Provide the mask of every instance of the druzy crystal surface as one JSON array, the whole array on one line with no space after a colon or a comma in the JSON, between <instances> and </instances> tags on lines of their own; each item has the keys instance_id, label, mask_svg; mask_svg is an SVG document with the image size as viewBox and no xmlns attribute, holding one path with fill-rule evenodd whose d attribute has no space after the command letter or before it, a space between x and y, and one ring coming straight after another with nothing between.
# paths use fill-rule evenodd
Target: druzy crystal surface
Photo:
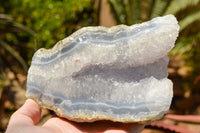
<instances>
[{"instance_id":1,"label":"druzy crystal surface","mask_svg":"<svg viewBox=\"0 0 200 133\"><path fill-rule=\"evenodd\" d=\"M121 25L110 28L98 27L89 27L83 28L74 33L70 36L58 42L53 48L48 50L44 49L40 49L34 54L30 68L28 72L27 89L26 96L33 99L44 108L48 108L56 112L60 116L78 122L90 122L98 120L109 120L121 122L139 122L152 121L160 118L167 112L170 106L173 94L172 89L173 84L168 78L167 67L169 58L166 55L173 47L178 34L179 27L176 19L172 14L167 16L154 18L150 21L135 25L129 26Z\"/></svg>"}]
</instances>

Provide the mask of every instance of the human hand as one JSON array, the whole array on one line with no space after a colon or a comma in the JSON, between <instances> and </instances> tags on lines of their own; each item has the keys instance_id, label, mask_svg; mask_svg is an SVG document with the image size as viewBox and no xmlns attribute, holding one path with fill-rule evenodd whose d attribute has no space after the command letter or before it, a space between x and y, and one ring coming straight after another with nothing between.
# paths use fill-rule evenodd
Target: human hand
<instances>
[{"instance_id":1,"label":"human hand","mask_svg":"<svg viewBox=\"0 0 200 133\"><path fill-rule=\"evenodd\" d=\"M12 115L7 128L6 133L81 133L85 132L90 133L90 132L95 133L99 132L106 133L112 133L110 132L119 133L127 133L125 132L139 133L143 130L144 126L144 125L140 124L132 123L127 124L123 123L107 121L99 121L91 123L78 123L72 122L62 118L56 117L54 117L48 120L47 121L44 125L40 126L36 126L39 121L40 121L41 117L41 109L33 100L29 99L28 99L23 106L19 109Z\"/></svg>"}]
</instances>

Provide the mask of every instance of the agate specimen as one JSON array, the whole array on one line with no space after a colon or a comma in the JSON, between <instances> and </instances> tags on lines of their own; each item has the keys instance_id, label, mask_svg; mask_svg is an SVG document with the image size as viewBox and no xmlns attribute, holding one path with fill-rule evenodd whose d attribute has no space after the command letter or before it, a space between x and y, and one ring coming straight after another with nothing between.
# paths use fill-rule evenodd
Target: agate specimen
<instances>
[{"instance_id":1,"label":"agate specimen","mask_svg":"<svg viewBox=\"0 0 200 133\"><path fill-rule=\"evenodd\" d=\"M55 111L58 116L79 122L90 122L98 120L109 120L121 122L141 122L152 121L161 118L168 110L170 106L173 94L172 89L173 84L168 78L167 67L169 58L165 55L173 48L179 29L176 18L172 15L154 18L150 21L135 25L129 26L121 25L110 28L100 27L89 27L83 28L74 33L70 36L58 42L53 48L48 50L44 49L40 49L34 54L30 68L28 72L27 89L26 96L35 100L41 106Z\"/></svg>"}]
</instances>

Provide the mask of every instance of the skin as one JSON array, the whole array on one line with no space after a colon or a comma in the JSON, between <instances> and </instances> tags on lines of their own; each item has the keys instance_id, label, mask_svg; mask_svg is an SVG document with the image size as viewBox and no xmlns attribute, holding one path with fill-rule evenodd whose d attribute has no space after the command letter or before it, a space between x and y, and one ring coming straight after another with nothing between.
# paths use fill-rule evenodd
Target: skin
<instances>
[{"instance_id":1,"label":"skin","mask_svg":"<svg viewBox=\"0 0 200 133\"><path fill-rule=\"evenodd\" d=\"M76 123L62 118L56 117L52 117L52 118L48 120L41 126L37 126L37 123L40 121L41 117L41 109L38 105L37 103L30 99L29 98L21 108L20 108L11 116L6 133L57 133L84 133L82 132L93 133L98 132L105 133L109 133L113 132L118 133L129 133L127 132L135 133L139 133L143 130L144 126L143 124L131 123L128 124L116 122L106 121L101 121L90 123Z\"/></svg>"}]
</instances>

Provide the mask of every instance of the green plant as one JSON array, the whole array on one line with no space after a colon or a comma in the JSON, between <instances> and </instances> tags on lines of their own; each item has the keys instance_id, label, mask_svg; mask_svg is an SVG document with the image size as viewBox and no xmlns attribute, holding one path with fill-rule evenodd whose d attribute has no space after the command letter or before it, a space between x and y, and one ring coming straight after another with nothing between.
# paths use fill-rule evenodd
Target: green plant
<instances>
[{"instance_id":1,"label":"green plant","mask_svg":"<svg viewBox=\"0 0 200 133\"><path fill-rule=\"evenodd\" d=\"M189 7L198 5L200 0L109 0L109 2L118 24L125 24L129 25L148 20L158 16L164 16L162 15L172 14L177 15L182 11L187 9ZM197 9L191 13L187 13L185 17L180 20L180 27L181 27L180 31L184 30L188 25L198 20L200 16L199 11L200 13L200 9Z\"/></svg>"},{"instance_id":2,"label":"green plant","mask_svg":"<svg viewBox=\"0 0 200 133\"><path fill-rule=\"evenodd\" d=\"M181 44L181 48L186 49L185 45L182 44L186 42L191 44L195 41L193 40L198 40L200 37L199 35L195 35L193 34L198 34L200 33L199 31L200 27L197 27L192 24L199 22L200 14L200 0L109 0L110 5L115 17L118 24L124 24L131 25L140 22L146 21L155 17L170 14L175 14L179 22L180 28L180 35L177 41L177 46L173 52L171 53L176 54L180 54L179 51L183 52L183 50L180 50L180 46ZM191 33L191 29L196 29L193 33L192 35Z\"/></svg>"},{"instance_id":3,"label":"green plant","mask_svg":"<svg viewBox=\"0 0 200 133\"><path fill-rule=\"evenodd\" d=\"M12 34L13 34L14 30L17 31L22 31L27 33L35 37L36 36L35 32L29 29L23 25L16 22L10 17L5 14L0 14L0 28L4 33L5 31L5 37L6 35L8 36ZM8 40L4 40L4 35L2 35L0 39L0 45L3 49L0 51L0 55L3 57L6 58L5 52L6 54L8 53L14 58L21 64L25 71L27 71L28 68L26 63L25 61L20 55L16 49L11 46L6 42ZM1 62L3 66L3 61L2 61L3 59L1 59ZM7 59L4 59L4 61L5 60Z\"/></svg>"},{"instance_id":4,"label":"green plant","mask_svg":"<svg viewBox=\"0 0 200 133\"><path fill-rule=\"evenodd\" d=\"M76 30L82 27L82 26L95 25L96 20L96 16L94 15L96 11L94 7L94 0L78 0L74 1L70 0L61 0L57 1L47 0L35 0L34 2L30 0L11 0L3 1L5 0L0 0L1 5L0 6L0 11L1 15L0 22L0 42L1 46L4 50L8 52L27 70L27 64L31 65L30 64L33 53L38 49L42 47L46 48L50 48L58 41L64 38L69 35ZM9 62L7 57L5 60ZM6 57L5 53L3 57Z\"/></svg>"},{"instance_id":5,"label":"green plant","mask_svg":"<svg viewBox=\"0 0 200 133\"><path fill-rule=\"evenodd\" d=\"M73 32L80 28L84 26L93 25L97 25L99 20L97 19L99 15L96 15L97 10L95 6L94 0L31 0L0 0L0 66L0 102L1 106L0 111L0 132L6 129L6 120L8 123L8 117L12 111L16 110L15 100L16 90L20 92L25 88L24 83L20 82L21 79L25 80L26 77L23 78L18 75L26 75L27 70L29 66L34 52L38 49L42 47L46 48L50 48L58 41L65 38ZM5 103L9 103L15 105L11 110L9 104L7 108ZM8 78L11 72L14 76L13 75L14 79Z\"/></svg>"}]
</instances>

